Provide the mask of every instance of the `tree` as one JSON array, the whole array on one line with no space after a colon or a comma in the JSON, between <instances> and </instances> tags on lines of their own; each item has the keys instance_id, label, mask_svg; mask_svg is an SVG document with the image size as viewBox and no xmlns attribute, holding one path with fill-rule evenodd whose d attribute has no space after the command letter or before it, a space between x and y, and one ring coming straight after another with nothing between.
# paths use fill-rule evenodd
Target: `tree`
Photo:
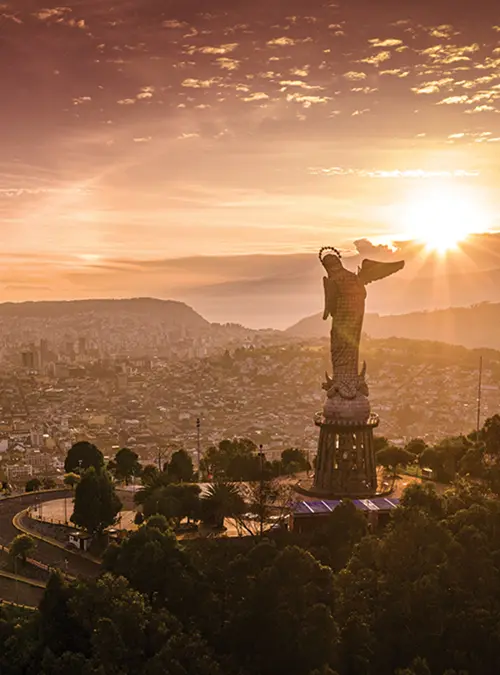
<instances>
[{"instance_id":1,"label":"tree","mask_svg":"<svg viewBox=\"0 0 500 675\"><path fill-rule=\"evenodd\" d=\"M293 474L302 471L310 471L311 466L304 451L297 448L287 448L281 454L281 459L282 469L284 474Z\"/></svg>"},{"instance_id":2,"label":"tree","mask_svg":"<svg viewBox=\"0 0 500 675\"><path fill-rule=\"evenodd\" d=\"M207 524L220 529L224 528L224 519L240 516L245 510L245 503L236 484L227 482L217 481L209 486L205 494L200 501L202 520Z\"/></svg>"},{"instance_id":3,"label":"tree","mask_svg":"<svg viewBox=\"0 0 500 675\"><path fill-rule=\"evenodd\" d=\"M253 547L246 556L239 556L228 569L227 574L230 579L226 601L232 608L231 619L226 621L222 638L225 643L233 645L233 652L239 656L239 662L249 664L248 671L262 675L274 675L281 672L290 675L304 675L335 662L338 642L338 629L333 612L335 589L332 569L320 564L312 555L296 546L288 546L281 551L264 541Z\"/></svg>"},{"instance_id":4,"label":"tree","mask_svg":"<svg viewBox=\"0 0 500 675\"><path fill-rule=\"evenodd\" d=\"M25 486L25 491L28 492L38 491L41 487L42 483L41 483L40 479L39 479L35 477L28 480Z\"/></svg>"},{"instance_id":5,"label":"tree","mask_svg":"<svg viewBox=\"0 0 500 675\"><path fill-rule=\"evenodd\" d=\"M323 523L302 536L300 540L305 542L306 547L321 563L330 566L335 572L344 568L350 558L355 547L368 532L368 523L365 515L356 508L352 501L342 501L333 511L330 515L325 518Z\"/></svg>"},{"instance_id":6,"label":"tree","mask_svg":"<svg viewBox=\"0 0 500 675\"><path fill-rule=\"evenodd\" d=\"M198 572L191 563L187 554L170 530L161 528L167 527L165 519L160 520L161 525L154 524L160 517L155 516L124 539L120 544L108 547L104 555L103 564L104 569L129 580L131 585L157 603L161 601L176 615L191 622L199 608L203 606L206 595Z\"/></svg>"},{"instance_id":7,"label":"tree","mask_svg":"<svg viewBox=\"0 0 500 675\"><path fill-rule=\"evenodd\" d=\"M420 438L414 438L409 441L405 447L406 451L415 456L420 456L424 450L428 447L426 442Z\"/></svg>"},{"instance_id":8,"label":"tree","mask_svg":"<svg viewBox=\"0 0 500 675\"><path fill-rule=\"evenodd\" d=\"M266 528L272 525L279 525L283 524L290 511L291 499L291 489L289 485L285 484L274 478L267 478L263 476L261 480L250 482L247 487L247 492L244 497L248 512L240 514L236 514L235 519L240 528L255 537L262 537Z\"/></svg>"},{"instance_id":9,"label":"tree","mask_svg":"<svg viewBox=\"0 0 500 675\"><path fill-rule=\"evenodd\" d=\"M95 445L85 441L80 441L73 445L68 452L64 466L65 472L69 473L72 472L80 473L93 466L96 472L100 472L104 464L104 457L101 451Z\"/></svg>"},{"instance_id":10,"label":"tree","mask_svg":"<svg viewBox=\"0 0 500 675\"><path fill-rule=\"evenodd\" d=\"M419 466L423 469L429 468L435 474L438 479L442 478L444 473L443 459L441 453L433 447L428 447L423 451L418 460Z\"/></svg>"},{"instance_id":11,"label":"tree","mask_svg":"<svg viewBox=\"0 0 500 675\"><path fill-rule=\"evenodd\" d=\"M54 479L49 477L45 477L42 482L43 489L47 489L48 490L53 489L57 487L57 483Z\"/></svg>"},{"instance_id":12,"label":"tree","mask_svg":"<svg viewBox=\"0 0 500 675\"><path fill-rule=\"evenodd\" d=\"M190 482L193 478L193 464L190 456L183 448L173 453L168 463L165 468L167 474L172 483Z\"/></svg>"},{"instance_id":13,"label":"tree","mask_svg":"<svg viewBox=\"0 0 500 675\"><path fill-rule=\"evenodd\" d=\"M465 455L472 443L463 436L444 438L435 447L428 447L423 451L418 460L419 464L422 468L430 468L434 473L438 481L445 482L449 482L454 479L456 474L460 467L462 459Z\"/></svg>"},{"instance_id":14,"label":"tree","mask_svg":"<svg viewBox=\"0 0 500 675\"><path fill-rule=\"evenodd\" d=\"M428 483L416 483L414 482L406 487L401 498L401 506L412 509L419 508L430 516L438 518L443 516L444 512L442 499L437 494L433 485Z\"/></svg>"},{"instance_id":15,"label":"tree","mask_svg":"<svg viewBox=\"0 0 500 675\"><path fill-rule=\"evenodd\" d=\"M127 485L131 477L140 475L141 471L141 467L137 453L134 452L127 448L122 448L116 453L114 461L114 472L117 479L125 480L125 484Z\"/></svg>"},{"instance_id":16,"label":"tree","mask_svg":"<svg viewBox=\"0 0 500 675\"><path fill-rule=\"evenodd\" d=\"M122 506L120 499L116 495L114 487L108 474L103 471L98 474L93 466L84 472L75 490L74 511L70 520L78 526L83 528L90 534L101 534L105 528L114 524Z\"/></svg>"},{"instance_id":17,"label":"tree","mask_svg":"<svg viewBox=\"0 0 500 675\"><path fill-rule=\"evenodd\" d=\"M496 456L500 455L500 414L496 414L486 420L480 433L480 437L485 443L487 453L492 456Z\"/></svg>"},{"instance_id":18,"label":"tree","mask_svg":"<svg viewBox=\"0 0 500 675\"><path fill-rule=\"evenodd\" d=\"M158 489L169 486L171 483L170 479L166 471L158 471L155 467L151 467L151 470L147 472L146 477L143 472L142 477L143 487L134 494L134 500L137 505L144 505Z\"/></svg>"},{"instance_id":19,"label":"tree","mask_svg":"<svg viewBox=\"0 0 500 675\"><path fill-rule=\"evenodd\" d=\"M444 478L450 480L454 480L459 469L461 461L473 443L464 436L457 436L455 437L448 437L441 440L435 447L436 451L441 455L443 468L445 474Z\"/></svg>"},{"instance_id":20,"label":"tree","mask_svg":"<svg viewBox=\"0 0 500 675\"><path fill-rule=\"evenodd\" d=\"M483 444L477 442L473 447L469 448L459 462L459 473L463 476L467 476L473 479L483 479L487 471L485 461L485 448Z\"/></svg>"},{"instance_id":21,"label":"tree","mask_svg":"<svg viewBox=\"0 0 500 675\"><path fill-rule=\"evenodd\" d=\"M374 451L376 455L380 450L384 449L390 445L389 440L385 437L381 436L377 436L375 435L373 441L374 439Z\"/></svg>"},{"instance_id":22,"label":"tree","mask_svg":"<svg viewBox=\"0 0 500 675\"><path fill-rule=\"evenodd\" d=\"M406 466L414 461L414 456L405 450L396 446L391 445L376 453L376 457L377 463L384 467L386 469L392 471L393 487L397 476L398 466Z\"/></svg>"},{"instance_id":23,"label":"tree","mask_svg":"<svg viewBox=\"0 0 500 675\"><path fill-rule=\"evenodd\" d=\"M190 520L199 520L199 501L200 487L196 484L172 484L154 489L143 503L143 513L145 518L155 514L159 514L178 525L183 518Z\"/></svg>"},{"instance_id":24,"label":"tree","mask_svg":"<svg viewBox=\"0 0 500 675\"><path fill-rule=\"evenodd\" d=\"M54 571L49 577L44 595L39 606L40 616L40 635L44 645L56 655L60 655L66 652L77 652L85 649L78 623L72 615L69 604L73 594L72 589L59 571Z\"/></svg>"},{"instance_id":25,"label":"tree","mask_svg":"<svg viewBox=\"0 0 500 675\"><path fill-rule=\"evenodd\" d=\"M64 476L63 483L69 487L73 490L74 490L74 488L78 483L80 479L80 476L75 473L72 472L68 473Z\"/></svg>"},{"instance_id":26,"label":"tree","mask_svg":"<svg viewBox=\"0 0 500 675\"><path fill-rule=\"evenodd\" d=\"M142 484L145 486L149 486L153 484L156 480L160 472L156 466L151 464L147 464L143 469L141 475Z\"/></svg>"},{"instance_id":27,"label":"tree","mask_svg":"<svg viewBox=\"0 0 500 675\"><path fill-rule=\"evenodd\" d=\"M213 446L208 449L205 454L202 461L202 468L204 473L212 476L213 478L231 481L240 481L255 480L259 477L261 469L261 459L257 453L257 446L250 439L242 438L235 438L231 440L226 439L220 442L217 447Z\"/></svg>"},{"instance_id":28,"label":"tree","mask_svg":"<svg viewBox=\"0 0 500 675\"><path fill-rule=\"evenodd\" d=\"M147 519L146 523L147 527L153 527L163 532L168 532L171 530L169 522L165 516L158 514L154 514Z\"/></svg>"},{"instance_id":29,"label":"tree","mask_svg":"<svg viewBox=\"0 0 500 675\"><path fill-rule=\"evenodd\" d=\"M35 548L35 542L33 538L25 534L20 534L13 539L9 547L9 554L13 560L20 559L24 565L27 561L27 557L31 555Z\"/></svg>"}]
</instances>

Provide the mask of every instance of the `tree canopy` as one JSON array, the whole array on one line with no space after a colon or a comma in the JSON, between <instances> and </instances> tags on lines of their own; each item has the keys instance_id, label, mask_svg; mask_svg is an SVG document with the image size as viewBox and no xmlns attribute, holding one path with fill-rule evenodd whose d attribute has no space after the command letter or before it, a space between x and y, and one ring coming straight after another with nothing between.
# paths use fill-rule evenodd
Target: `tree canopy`
<instances>
[{"instance_id":1,"label":"tree canopy","mask_svg":"<svg viewBox=\"0 0 500 675\"><path fill-rule=\"evenodd\" d=\"M26 483L25 487L25 491L28 492L38 491L42 487L42 483L40 479L36 477L29 479Z\"/></svg>"},{"instance_id":2,"label":"tree canopy","mask_svg":"<svg viewBox=\"0 0 500 675\"><path fill-rule=\"evenodd\" d=\"M141 467L137 453L136 453L125 447L121 449L116 453L113 464L113 472L118 480L124 480L127 485L130 479L134 476L139 476L141 473Z\"/></svg>"},{"instance_id":3,"label":"tree canopy","mask_svg":"<svg viewBox=\"0 0 500 675\"><path fill-rule=\"evenodd\" d=\"M224 525L224 519L230 517L239 517L246 509L245 503L236 484L222 481L218 481L210 485L206 493L200 501L200 515L204 522L211 525L216 528L222 528Z\"/></svg>"},{"instance_id":4,"label":"tree canopy","mask_svg":"<svg viewBox=\"0 0 500 675\"><path fill-rule=\"evenodd\" d=\"M108 474L104 471L97 473L94 467L90 467L83 474L75 490L74 510L70 520L78 526L84 528L89 534L100 534L107 527L113 525L122 506L120 499L116 495L114 487Z\"/></svg>"},{"instance_id":5,"label":"tree canopy","mask_svg":"<svg viewBox=\"0 0 500 675\"><path fill-rule=\"evenodd\" d=\"M307 471L311 469L311 466L304 451L297 448L287 448L281 454L281 466L283 474L293 474L302 471Z\"/></svg>"},{"instance_id":6,"label":"tree canopy","mask_svg":"<svg viewBox=\"0 0 500 675\"><path fill-rule=\"evenodd\" d=\"M178 483L189 482L193 480L193 465L192 460L188 453L183 449L180 449L172 454L170 460L166 465L165 470L171 482Z\"/></svg>"},{"instance_id":7,"label":"tree canopy","mask_svg":"<svg viewBox=\"0 0 500 675\"><path fill-rule=\"evenodd\" d=\"M13 560L17 558L26 564L27 557L31 555L35 549L35 540L30 536L26 534L18 534L12 541L9 547L9 554Z\"/></svg>"},{"instance_id":8,"label":"tree canopy","mask_svg":"<svg viewBox=\"0 0 500 675\"><path fill-rule=\"evenodd\" d=\"M92 466L98 473L104 465L104 457L101 451L92 443L85 441L79 441L70 448L66 457L64 467L66 473L74 472L81 473Z\"/></svg>"},{"instance_id":9,"label":"tree canopy","mask_svg":"<svg viewBox=\"0 0 500 675\"><path fill-rule=\"evenodd\" d=\"M205 473L211 476L215 479L222 479L230 481L236 481L257 480L260 474L262 467L262 459L258 454L258 448L254 442L245 438L224 439L216 446L210 447L206 452L203 458L203 468Z\"/></svg>"},{"instance_id":10,"label":"tree canopy","mask_svg":"<svg viewBox=\"0 0 500 675\"><path fill-rule=\"evenodd\" d=\"M273 675L284 672L288 675L482 675L500 670L500 500L487 489L486 482L459 477L444 494L438 494L429 482L409 485L385 527L369 528L366 515L344 500L313 529L305 532L264 530L263 537L213 537L177 540L166 517L153 514L135 531L107 548L103 562L103 573L98 579L67 582L59 573L51 576L38 611L0 605L0 673L8 675L164 675ZM217 481L200 501L216 519L243 508L238 496L245 487ZM275 514L280 502L269 499L265 478L246 496L247 506L257 514L260 506ZM191 484L166 483L154 489L169 490L172 499ZM443 453L454 453L461 442L448 442L438 445ZM107 475L89 468L77 489L89 479ZM468 450L483 447L474 440Z\"/></svg>"},{"instance_id":11,"label":"tree canopy","mask_svg":"<svg viewBox=\"0 0 500 675\"><path fill-rule=\"evenodd\" d=\"M196 484L184 484L171 484L154 489L143 502L143 513L146 518L155 514L160 514L177 524L184 518L191 520L199 520L199 501L200 487Z\"/></svg>"}]
</instances>

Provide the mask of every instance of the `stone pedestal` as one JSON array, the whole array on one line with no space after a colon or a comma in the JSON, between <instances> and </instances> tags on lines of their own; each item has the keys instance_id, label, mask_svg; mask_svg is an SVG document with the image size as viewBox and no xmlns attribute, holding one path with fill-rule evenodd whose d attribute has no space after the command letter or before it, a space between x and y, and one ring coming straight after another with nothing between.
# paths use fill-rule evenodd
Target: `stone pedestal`
<instances>
[{"instance_id":1,"label":"stone pedestal","mask_svg":"<svg viewBox=\"0 0 500 675\"><path fill-rule=\"evenodd\" d=\"M313 488L310 492L315 495L331 498L361 498L375 496L377 489L377 478L373 439L373 429L378 426L379 421L376 415L371 414L363 421L352 421L327 418L320 416L315 419L315 423L320 429L320 433Z\"/></svg>"}]
</instances>

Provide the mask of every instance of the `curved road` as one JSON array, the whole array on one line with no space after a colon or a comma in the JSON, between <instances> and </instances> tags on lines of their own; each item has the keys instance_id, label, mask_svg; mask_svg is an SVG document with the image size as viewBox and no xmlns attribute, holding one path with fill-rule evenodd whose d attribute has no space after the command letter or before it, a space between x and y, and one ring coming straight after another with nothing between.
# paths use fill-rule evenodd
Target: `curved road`
<instances>
[{"instance_id":1,"label":"curved road","mask_svg":"<svg viewBox=\"0 0 500 675\"><path fill-rule=\"evenodd\" d=\"M36 548L32 558L53 567L57 567L76 577L96 577L100 571L100 565L86 558L81 557L78 553L74 553L69 549L64 550L36 538ZM21 511L37 503L51 501L58 498L73 497L71 490L63 490L51 493L28 493L16 497L0 500L0 543L7 547L12 540L20 532L12 525L12 518Z\"/></svg>"}]
</instances>

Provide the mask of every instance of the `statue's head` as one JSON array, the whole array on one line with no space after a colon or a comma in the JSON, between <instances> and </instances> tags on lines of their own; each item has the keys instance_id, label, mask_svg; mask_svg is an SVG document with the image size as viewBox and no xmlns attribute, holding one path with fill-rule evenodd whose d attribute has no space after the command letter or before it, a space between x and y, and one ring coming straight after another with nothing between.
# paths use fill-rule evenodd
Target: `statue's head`
<instances>
[{"instance_id":1,"label":"statue's head","mask_svg":"<svg viewBox=\"0 0 500 675\"><path fill-rule=\"evenodd\" d=\"M319 253L319 258L325 269L329 274L333 273L343 268L341 261L341 253L336 248L332 247L323 247Z\"/></svg>"}]
</instances>

